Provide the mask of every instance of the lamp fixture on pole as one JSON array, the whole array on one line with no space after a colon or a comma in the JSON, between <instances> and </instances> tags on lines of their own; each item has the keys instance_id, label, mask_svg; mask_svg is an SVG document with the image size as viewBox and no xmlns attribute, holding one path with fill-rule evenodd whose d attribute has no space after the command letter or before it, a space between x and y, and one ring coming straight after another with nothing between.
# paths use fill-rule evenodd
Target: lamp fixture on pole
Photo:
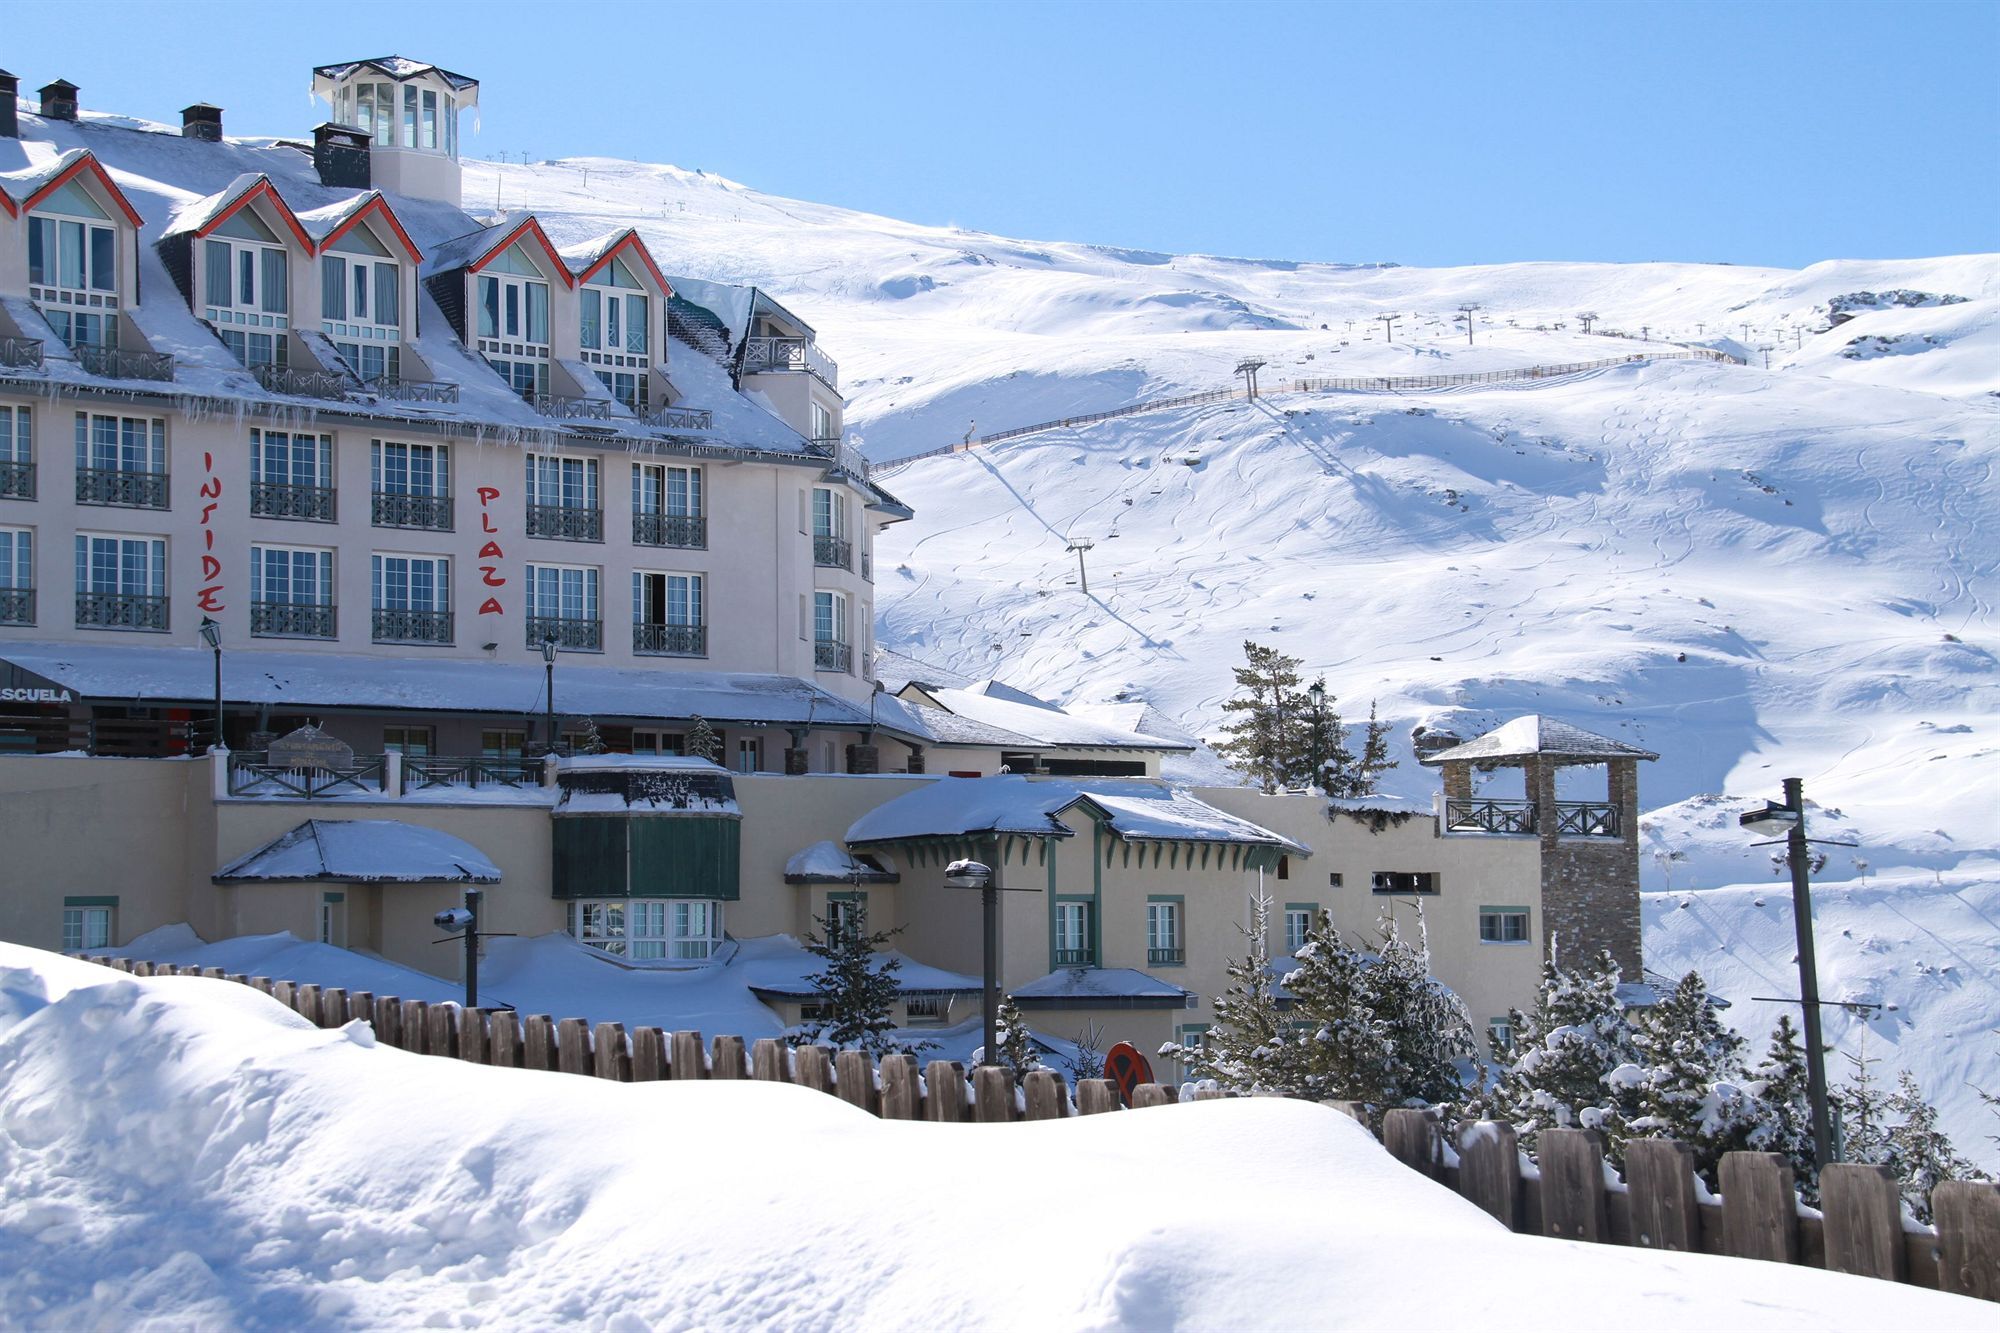
<instances>
[{"instance_id":1,"label":"lamp fixture on pole","mask_svg":"<svg viewBox=\"0 0 2000 1333\"><path fill-rule=\"evenodd\" d=\"M211 617L204 616L199 626L199 634L204 644L212 650L214 655L214 728L211 743L211 749L225 749L223 736L222 641L221 625Z\"/></svg>"},{"instance_id":2,"label":"lamp fixture on pole","mask_svg":"<svg viewBox=\"0 0 2000 1333\"><path fill-rule=\"evenodd\" d=\"M998 892L993 870L984 863L962 858L946 866L945 884L947 888L976 889L981 892L984 928L983 937L983 1036L982 1065L998 1064Z\"/></svg>"},{"instance_id":3,"label":"lamp fixture on pole","mask_svg":"<svg viewBox=\"0 0 2000 1333\"><path fill-rule=\"evenodd\" d=\"M553 754L556 749L556 726L553 693L553 671L558 649L556 640L552 635L544 638L541 644L541 650L545 665L546 743L546 752Z\"/></svg>"}]
</instances>

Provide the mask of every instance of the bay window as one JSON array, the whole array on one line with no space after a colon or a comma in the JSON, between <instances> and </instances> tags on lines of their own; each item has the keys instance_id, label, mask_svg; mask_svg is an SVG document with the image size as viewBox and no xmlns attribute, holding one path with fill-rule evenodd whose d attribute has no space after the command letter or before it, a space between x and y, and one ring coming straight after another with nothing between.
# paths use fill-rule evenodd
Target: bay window
<instances>
[{"instance_id":1,"label":"bay window","mask_svg":"<svg viewBox=\"0 0 2000 1333\"><path fill-rule=\"evenodd\" d=\"M481 273L478 277L478 333L480 337L515 340L546 346L549 342L549 285L545 282L517 275Z\"/></svg>"}]
</instances>

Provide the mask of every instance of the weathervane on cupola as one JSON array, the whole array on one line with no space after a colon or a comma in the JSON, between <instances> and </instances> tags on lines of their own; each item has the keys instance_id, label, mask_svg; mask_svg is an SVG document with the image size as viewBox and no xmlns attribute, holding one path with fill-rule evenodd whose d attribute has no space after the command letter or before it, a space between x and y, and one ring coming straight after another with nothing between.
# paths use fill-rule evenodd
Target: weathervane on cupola
<instances>
[{"instance_id":1,"label":"weathervane on cupola","mask_svg":"<svg viewBox=\"0 0 2000 1333\"><path fill-rule=\"evenodd\" d=\"M392 194L462 205L459 112L478 106L478 81L436 66L394 55L316 67L311 92L331 104L334 124L363 131L369 139L372 185Z\"/></svg>"}]
</instances>

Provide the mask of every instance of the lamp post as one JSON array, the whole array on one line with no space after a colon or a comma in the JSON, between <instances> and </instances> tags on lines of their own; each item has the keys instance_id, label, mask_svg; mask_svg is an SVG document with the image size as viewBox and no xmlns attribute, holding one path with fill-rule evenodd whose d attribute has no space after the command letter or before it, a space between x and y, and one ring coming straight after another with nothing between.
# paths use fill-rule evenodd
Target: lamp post
<instances>
[{"instance_id":1,"label":"lamp post","mask_svg":"<svg viewBox=\"0 0 2000 1333\"><path fill-rule=\"evenodd\" d=\"M961 859L946 867L945 885L949 888L976 889L981 892L983 916L983 1038L982 1063L986 1065L998 1064L998 891L993 870L981 862Z\"/></svg>"},{"instance_id":2,"label":"lamp post","mask_svg":"<svg viewBox=\"0 0 2000 1333\"><path fill-rule=\"evenodd\" d=\"M556 640L552 635L544 638L540 647L545 664L546 742L546 753L554 754L556 748L555 713L553 697L553 670L558 649Z\"/></svg>"},{"instance_id":3,"label":"lamp post","mask_svg":"<svg viewBox=\"0 0 2000 1333\"><path fill-rule=\"evenodd\" d=\"M1785 829L1786 858L1791 872L1797 951L1803 1013L1803 1038L1806 1049L1809 1097L1816 1162L1822 1167L1834 1160L1826 1079L1809 882L1809 858L1802 779L1783 779L1784 804L1767 801L1764 810L1747 812L1739 817L1740 826L1764 833Z\"/></svg>"},{"instance_id":4,"label":"lamp post","mask_svg":"<svg viewBox=\"0 0 2000 1333\"><path fill-rule=\"evenodd\" d=\"M211 745L212 750L225 748L223 737L223 714L221 625L212 618L204 616L199 626L199 634L204 644L212 650L214 655L214 732Z\"/></svg>"},{"instance_id":5,"label":"lamp post","mask_svg":"<svg viewBox=\"0 0 2000 1333\"><path fill-rule=\"evenodd\" d=\"M1323 743L1325 727L1325 708L1326 690L1323 680L1316 679L1307 692L1312 706L1312 751L1308 756L1311 763L1311 770L1308 775L1308 785L1324 785L1324 769L1329 756L1320 752L1317 747Z\"/></svg>"}]
</instances>

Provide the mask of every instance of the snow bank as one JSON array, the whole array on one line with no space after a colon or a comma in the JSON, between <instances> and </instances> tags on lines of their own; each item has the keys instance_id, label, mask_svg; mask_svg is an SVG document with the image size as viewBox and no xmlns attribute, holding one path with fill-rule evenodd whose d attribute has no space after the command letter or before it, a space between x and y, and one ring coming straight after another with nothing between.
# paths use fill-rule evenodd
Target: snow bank
<instances>
[{"instance_id":1,"label":"snow bank","mask_svg":"<svg viewBox=\"0 0 2000 1333\"><path fill-rule=\"evenodd\" d=\"M0 1141L9 1187L0 1204L0 1306L28 1326L479 1327L1095 1328L1476 1326L1499 1329L1626 1324L1829 1330L1915 1325L2000 1328L2000 1308L1884 1283L1744 1261L1600 1248L1509 1235L1471 1206L1394 1163L1352 1122L1320 1106L1264 1098L1009 1128L883 1122L807 1089L751 1083L611 1085L553 1074L481 1068L375 1047L361 1028L322 1032L247 988L190 978L129 979L39 951L0 945ZM1409 1267L1411 1235L1470 1281L1387 1281ZM1026 1181L1116 1181L1115 1196L1075 1209ZM889 1163L856 1189L836 1170L799 1170L798 1163Z\"/></svg>"}]
</instances>

